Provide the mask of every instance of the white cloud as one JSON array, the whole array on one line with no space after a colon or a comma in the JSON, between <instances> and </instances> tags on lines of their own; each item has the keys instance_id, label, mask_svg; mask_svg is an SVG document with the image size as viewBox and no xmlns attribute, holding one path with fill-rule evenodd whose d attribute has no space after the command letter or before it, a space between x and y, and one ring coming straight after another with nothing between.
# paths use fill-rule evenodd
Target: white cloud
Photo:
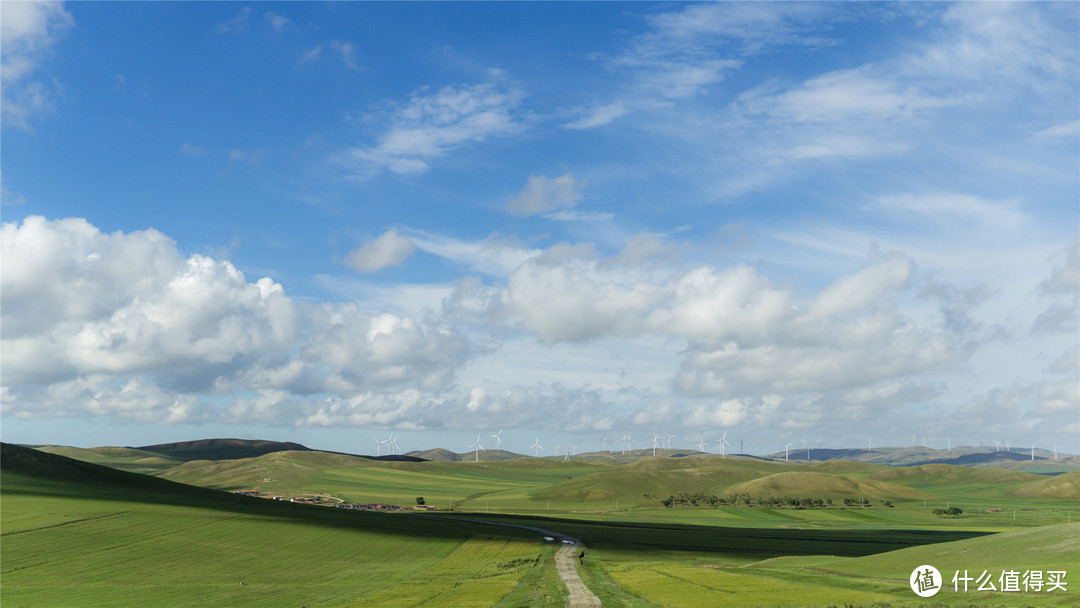
<instances>
[{"instance_id":1,"label":"white cloud","mask_svg":"<svg viewBox=\"0 0 1080 608\"><path fill-rule=\"evenodd\" d=\"M621 117L630 113L631 111L627 104L621 101L617 101L602 106L581 110L582 117L563 125L564 128L575 130L586 130L609 124Z\"/></svg>"},{"instance_id":2,"label":"white cloud","mask_svg":"<svg viewBox=\"0 0 1080 608\"><path fill-rule=\"evenodd\" d=\"M301 57L298 62L302 64L316 59L321 55L322 51L322 45L318 45L302 53Z\"/></svg>"},{"instance_id":3,"label":"white cloud","mask_svg":"<svg viewBox=\"0 0 1080 608\"><path fill-rule=\"evenodd\" d=\"M919 53L910 57L902 69L906 72L939 76L956 83L979 81L998 86L1005 81L1031 88L1041 93L1060 92L1076 88L1072 84L1078 69L1076 32L1069 24L1075 24L1077 17L1076 5L1047 3L1034 8L1023 3L994 3L960 3L949 5L942 19L942 36L939 42L929 45Z\"/></svg>"},{"instance_id":4,"label":"white cloud","mask_svg":"<svg viewBox=\"0 0 1080 608\"><path fill-rule=\"evenodd\" d=\"M372 273L388 267L399 265L413 253L415 249L411 241L394 230L389 230L370 242L350 252L347 257L346 262L352 269L362 273Z\"/></svg>"},{"instance_id":5,"label":"white cloud","mask_svg":"<svg viewBox=\"0 0 1080 608\"><path fill-rule=\"evenodd\" d=\"M485 239L477 241L466 241L418 230L407 230L407 235L417 249L467 265L471 271L491 275L503 277L507 276L527 260L542 254L540 250L523 248L511 240L492 235Z\"/></svg>"},{"instance_id":6,"label":"white cloud","mask_svg":"<svg viewBox=\"0 0 1080 608\"><path fill-rule=\"evenodd\" d=\"M2 91L0 118L4 126L11 126L29 130L31 117L51 110L59 86L55 80L47 78L35 79L34 74L39 70L40 64L60 36L74 25L74 21L61 2L2 2L0 6L0 87Z\"/></svg>"},{"instance_id":7,"label":"white cloud","mask_svg":"<svg viewBox=\"0 0 1080 608\"><path fill-rule=\"evenodd\" d=\"M1080 120L1075 120L1070 122L1054 125L1038 131L1033 134L1034 139L1042 141L1066 140L1075 141L1080 135Z\"/></svg>"},{"instance_id":8,"label":"white cloud","mask_svg":"<svg viewBox=\"0 0 1080 608\"><path fill-rule=\"evenodd\" d=\"M245 6L241 8L240 12L236 16L229 20L218 24L216 29L220 33L229 33L243 31L247 26L248 19L253 11L250 7Z\"/></svg>"},{"instance_id":9,"label":"white cloud","mask_svg":"<svg viewBox=\"0 0 1080 608\"><path fill-rule=\"evenodd\" d=\"M614 219L614 214L606 212L585 212L574 210L561 210L543 214L543 217L550 220L568 222L597 222L608 221Z\"/></svg>"},{"instance_id":10,"label":"white cloud","mask_svg":"<svg viewBox=\"0 0 1080 608\"><path fill-rule=\"evenodd\" d=\"M390 128L379 137L376 146L350 148L342 160L356 171L358 177L371 178L384 168L396 173L414 173L428 170L430 161L468 144L515 133L524 127L516 112L523 96L520 91L492 83L476 85L449 86L432 93L426 87L414 93L406 104L397 106L389 117Z\"/></svg>"},{"instance_id":11,"label":"white cloud","mask_svg":"<svg viewBox=\"0 0 1080 608\"><path fill-rule=\"evenodd\" d=\"M878 66L865 66L855 69L837 71L813 78L796 87L780 93L773 93L765 89L752 90L740 95L739 106L748 114L763 114L778 120L805 123L827 122L836 123L858 120L903 120L929 110L955 105L961 100L935 96L912 85L902 84L889 74L882 74Z\"/></svg>"},{"instance_id":12,"label":"white cloud","mask_svg":"<svg viewBox=\"0 0 1080 608\"><path fill-rule=\"evenodd\" d=\"M282 15L268 11L264 13L264 17L269 25L276 31L280 31L291 22L288 18Z\"/></svg>"},{"instance_id":13,"label":"white cloud","mask_svg":"<svg viewBox=\"0 0 1080 608\"><path fill-rule=\"evenodd\" d=\"M330 46L339 53L345 66L349 69L358 72L359 68L355 61L355 54L356 50L354 45L350 42L338 40L332 40Z\"/></svg>"},{"instance_id":14,"label":"white cloud","mask_svg":"<svg viewBox=\"0 0 1080 608\"><path fill-rule=\"evenodd\" d=\"M526 185L523 190L508 201L507 206L508 213L518 216L529 216L572 207L580 201L585 182L577 179L570 173L554 178L550 178L540 175L530 175Z\"/></svg>"},{"instance_id":15,"label":"white cloud","mask_svg":"<svg viewBox=\"0 0 1080 608\"><path fill-rule=\"evenodd\" d=\"M735 426L746 420L749 415L749 408L739 399L724 400L714 406L700 405L694 408L687 420L688 425L699 427L730 427Z\"/></svg>"},{"instance_id":16,"label":"white cloud","mask_svg":"<svg viewBox=\"0 0 1080 608\"><path fill-rule=\"evenodd\" d=\"M364 312L352 304L299 306L284 291L282 286L265 277L251 284L231 263L199 255L181 256L172 241L156 231L104 234L83 219L48 220L31 216L19 224L3 224L0 244L2 316L0 352L4 362L5 411L17 416L97 414L145 422L236 421L250 415L249 421L287 424L307 418L314 406L305 401L307 395L335 394L344 402L374 395L372 403L391 403L378 395L399 394L410 387L433 395L448 387L456 371L469 358L470 344L446 328L428 328L410 317ZM203 400L214 395L236 396L226 411ZM245 396L252 391L262 391L255 399Z\"/></svg>"},{"instance_id":17,"label":"white cloud","mask_svg":"<svg viewBox=\"0 0 1080 608\"><path fill-rule=\"evenodd\" d=\"M936 193L923 195L894 195L878 197L875 202L879 208L889 211L897 211L915 214L936 220L965 225L978 224L999 229L1020 229L1028 225L1028 217L1013 201L990 201L969 195L956 193Z\"/></svg>"}]
</instances>

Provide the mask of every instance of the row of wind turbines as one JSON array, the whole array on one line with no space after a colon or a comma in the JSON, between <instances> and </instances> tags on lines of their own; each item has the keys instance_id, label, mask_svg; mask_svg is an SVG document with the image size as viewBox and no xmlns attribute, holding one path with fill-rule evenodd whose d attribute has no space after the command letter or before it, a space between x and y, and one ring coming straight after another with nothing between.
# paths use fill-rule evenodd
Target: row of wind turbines
<instances>
[{"instance_id":1,"label":"row of wind turbines","mask_svg":"<svg viewBox=\"0 0 1080 608\"><path fill-rule=\"evenodd\" d=\"M632 432L627 432L618 439L604 435L602 441L602 450L614 454L617 441L622 447L620 454L633 450L633 445L640 442L633 439ZM665 432L660 434L653 431L651 443L652 456L656 456L657 449L671 449L671 440L679 436ZM377 453L381 457L383 445L387 445L388 455L395 455L400 449L396 441L398 435L392 432L386 440L373 439L377 445ZM713 443L723 457L732 444L726 440L729 431L725 430L722 436ZM474 451L474 461L479 462L479 451L488 451L480 444L481 434L478 433L475 442L466 446ZM560 450L564 451L564 460L569 460L571 455L576 453L578 446L559 445L556 449L555 456L559 455ZM995 451L1011 451L1011 446L1008 440L994 441ZM701 452L706 452L706 431L699 435L697 449ZM536 458L544 448L536 437L529 449L533 450ZM496 440L496 450L501 450L501 435L504 429L500 429L497 433L488 435ZM801 443L807 454L806 459L811 460L811 450L804 434ZM797 443L793 441L784 445L785 462L789 461L790 448ZM1053 441L1054 461L1058 460L1058 445ZM868 436L867 452L872 450L872 436ZM1035 442L1030 449L1031 459L1035 461ZM912 447L917 446L917 434L912 434ZM951 455L951 435L948 440L948 451ZM922 438L921 446L926 447L926 439L925 434ZM820 450L823 435L816 440Z\"/></svg>"}]
</instances>

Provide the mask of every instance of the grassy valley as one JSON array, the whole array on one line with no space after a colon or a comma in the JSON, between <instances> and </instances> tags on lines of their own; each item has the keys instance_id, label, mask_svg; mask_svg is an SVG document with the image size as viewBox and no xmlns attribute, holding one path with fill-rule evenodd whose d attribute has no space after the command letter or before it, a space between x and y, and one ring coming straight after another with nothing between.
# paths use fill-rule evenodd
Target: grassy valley
<instances>
[{"instance_id":1,"label":"grassy valley","mask_svg":"<svg viewBox=\"0 0 1080 608\"><path fill-rule=\"evenodd\" d=\"M532 532L445 519L448 514L368 513L239 496L223 491L254 490L289 496L322 496L348 502L381 502L411 507L421 495L427 504L456 510L455 517L555 530L584 540L589 550L580 576L607 606L921 606L907 586L907 574L923 563L935 564L949 579L955 570L1067 569L1080 563L1080 523L1078 473L1047 476L1012 470L933 464L904 467L836 460L785 464L761 459L717 456L553 459L391 461L309 450L275 449L255 456L228 459L246 446L230 443L172 455L125 448L66 449L83 460L4 445L2 486L3 592L6 605L93 606L564 606L565 590L554 571L554 547ZM951 587L933 599L943 605L1074 606L1077 593L952 593ZM763 506L768 497L821 498L821 507ZM716 506L664 501L678 494L723 497ZM131 473L144 458L162 458L150 475ZM936 516L934 508L962 506L960 518Z\"/></svg>"}]
</instances>

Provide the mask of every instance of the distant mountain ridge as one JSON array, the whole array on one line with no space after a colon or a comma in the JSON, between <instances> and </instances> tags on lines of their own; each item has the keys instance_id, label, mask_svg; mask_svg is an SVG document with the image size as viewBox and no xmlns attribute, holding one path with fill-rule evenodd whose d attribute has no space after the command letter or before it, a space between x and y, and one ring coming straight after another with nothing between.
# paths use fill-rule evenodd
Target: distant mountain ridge
<instances>
[{"instance_id":1,"label":"distant mountain ridge","mask_svg":"<svg viewBox=\"0 0 1080 608\"><path fill-rule=\"evenodd\" d=\"M158 454L166 457L184 461L205 460L217 461L222 460L235 460L258 457L277 452L290 451L300 451L304 452L315 451L385 461L395 461L414 462L426 460L411 454L376 456L354 454L324 450L315 450L299 443L264 440L256 440L229 438L217 438L142 446L132 449Z\"/></svg>"}]
</instances>

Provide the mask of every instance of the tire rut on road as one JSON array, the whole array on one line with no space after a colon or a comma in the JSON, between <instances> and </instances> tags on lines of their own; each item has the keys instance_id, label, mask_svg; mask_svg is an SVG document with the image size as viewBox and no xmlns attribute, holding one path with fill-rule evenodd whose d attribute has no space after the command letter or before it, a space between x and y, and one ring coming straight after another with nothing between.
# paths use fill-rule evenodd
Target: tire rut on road
<instances>
[{"instance_id":1,"label":"tire rut on road","mask_svg":"<svg viewBox=\"0 0 1080 608\"><path fill-rule=\"evenodd\" d=\"M532 531L553 539L562 544L555 557L558 574L567 589L568 594L566 608L603 608L603 604L597 596L585 585L577 571L574 561L577 557L579 550L584 548L584 544L578 539L556 531L530 526L473 519L454 517L437 516L446 519L452 519L480 524L514 528Z\"/></svg>"}]
</instances>

